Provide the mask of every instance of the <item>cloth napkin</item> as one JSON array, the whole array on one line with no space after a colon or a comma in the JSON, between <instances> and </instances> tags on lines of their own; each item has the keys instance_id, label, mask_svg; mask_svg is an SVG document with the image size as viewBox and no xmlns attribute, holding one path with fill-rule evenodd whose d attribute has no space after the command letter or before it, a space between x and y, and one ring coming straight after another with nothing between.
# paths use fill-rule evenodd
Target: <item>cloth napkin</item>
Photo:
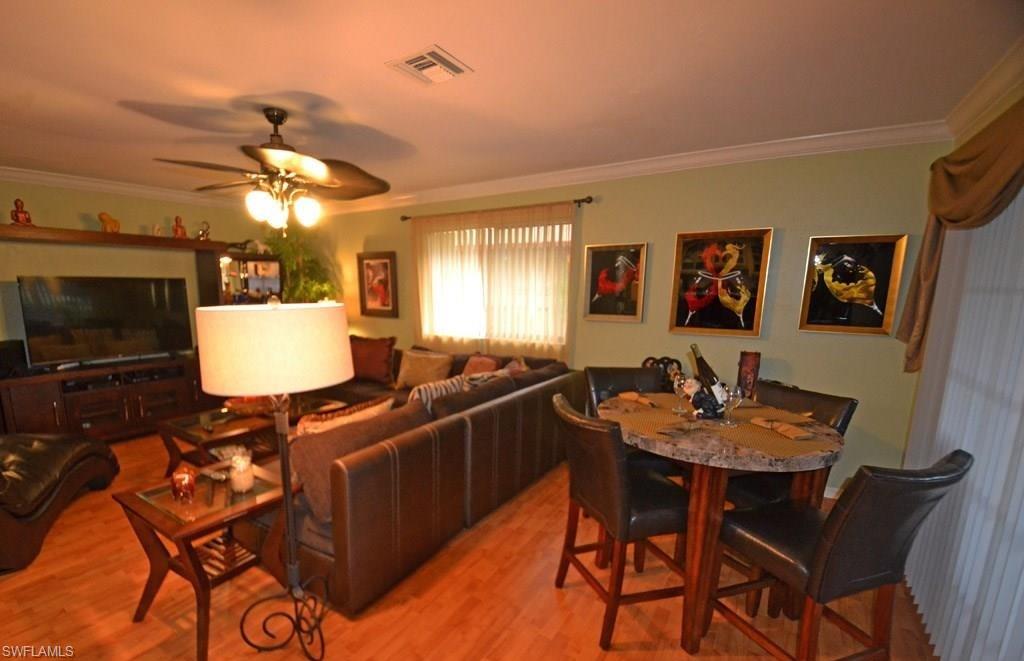
<instances>
[{"instance_id":1,"label":"cloth napkin","mask_svg":"<svg viewBox=\"0 0 1024 661\"><path fill-rule=\"evenodd\" d=\"M641 395L640 393L632 391L625 391L618 395L620 399L637 403L638 404L654 408L656 404L651 400Z\"/></svg>"},{"instance_id":2,"label":"cloth napkin","mask_svg":"<svg viewBox=\"0 0 1024 661\"><path fill-rule=\"evenodd\" d=\"M752 417L750 422L758 426L772 430L792 440L804 440L813 438L813 434L792 424L788 423L761 417Z\"/></svg>"}]
</instances>

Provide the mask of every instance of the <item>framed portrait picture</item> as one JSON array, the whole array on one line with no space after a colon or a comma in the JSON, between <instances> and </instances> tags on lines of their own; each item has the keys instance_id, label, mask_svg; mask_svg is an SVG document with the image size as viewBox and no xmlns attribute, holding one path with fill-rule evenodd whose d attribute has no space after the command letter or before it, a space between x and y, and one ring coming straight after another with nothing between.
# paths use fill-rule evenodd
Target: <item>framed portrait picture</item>
<instances>
[{"instance_id":1,"label":"framed portrait picture","mask_svg":"<svg viewBox=\"0 0 1024 661\"><path fill-rule=\"evenodd\" d=\"M633 322L642 321L646 280L645 276L647 243L633 243L629 244L602 244L586 246L584 281L587 287L587 297L584 315L585 319Z\"/></svg>"},{"instance_id":2,"label":"framed portrait picture","mask_svg":"<svg viewBox=\"0 0 1024 661\"><path fill-rule=\"evenodd\" d=\"M676 333L694 333L745 336L758 336L760 332L763 299L771 248L772 228L677 234L670 315L670 331Z\"/></svg>"},{"instance_id":3,"label":"framed portrait picture","mask_svg":"<svg viewBox=\"0 0 1024 661\"><path fill-rule=\"evenodd\" d=\"M399 317L397 291L396 252L371 252L357 254L357 266L359 282L360 304L360 311L363 316Z\"/></svg>"},{"instance_id":4,"label":"framed portrait picture","mask_svg":"<svg viewBox=\"0 0 1024 661\"><path fill-rule=\"evenodd\" d=\"M907 235L868 235L858 236L810 237L799 329L805 330L889 335L893 325L907 240Z\"/></svg>"}]
</instances>

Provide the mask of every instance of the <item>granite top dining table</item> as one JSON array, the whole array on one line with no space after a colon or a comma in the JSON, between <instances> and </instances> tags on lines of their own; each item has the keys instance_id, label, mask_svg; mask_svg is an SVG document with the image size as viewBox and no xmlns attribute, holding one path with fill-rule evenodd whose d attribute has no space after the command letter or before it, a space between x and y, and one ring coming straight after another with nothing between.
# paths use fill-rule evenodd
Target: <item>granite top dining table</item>
<instances>
[{"instance_id":1,"label":"granite top dining table","mask_svg":"<svg viewBox=\"0 0 1024 661\"><path fill-rule=\"evenodd\" d=\"M831 427L805 416L745 400L731 414L737 426L727 427L714 420L694 420L690 404L670 393L644 393L645 402L616 396L600 403L598 417L619 423L624 442L652 453L691 465L684 572L686 576L682 629L682 646L688 653L697 654L702 639L710 625L720 568L719 534L726 505L726 488L730 474L741 472L791 473L793 477L790 495L791 500L813 506L821 505L830 467L840 458L843 447L843 437ZM754 418L793 425L806 434L806 438L794 440L774 430L751 423Z\"/></svg>"}]
</instances>

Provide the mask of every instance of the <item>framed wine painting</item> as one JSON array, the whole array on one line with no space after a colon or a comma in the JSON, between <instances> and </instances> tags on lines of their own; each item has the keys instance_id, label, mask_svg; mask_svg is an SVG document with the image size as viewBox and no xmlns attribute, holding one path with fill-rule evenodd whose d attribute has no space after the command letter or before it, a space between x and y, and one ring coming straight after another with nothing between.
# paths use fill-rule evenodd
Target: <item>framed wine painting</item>
<instances>
[{"instance_id":1,"label":"framed wine painting","mask_svg":"<svg viewBox=\"0 0 1024 661\"><path fill-rule=\"evenodd\" d=\"M804 330L887 335L892 331L907 240L907 235L868 235L854 236L810 237L799 329Z\"/></svg>"},{"instance_id":2,"label":"framed wine painting","mask_svg":"<svg viewBox=\"0 0 1024 661\"><path fill-rule=\"evenodd\" d=\"M645 276L647 244L643 243L627 244L602 244L586 246L584 281L587 287L587 296L584 318L592 320L642 322L646 281Z\"/></svg>"},{"instance_id":3,"label":"framed wine painting","mask_svg":"<svg viewBox=\"0 0 1024 661\"><path fill-rule=\"evenodd\" d=\"M677 234L670 318L670 331L676 333L695 333L746 336L758 336L760 332L763 301L771 248L772 228L758 229Z\"/></svg>"},{"instance_id":4,"label":"framed wine painting","mask_svg":"<svg viewBox=\"0 0 1024 661\"><path fill-rule=\"evenodd\" d=\"M396 252L370 252L357 254L357 268L359 281L360 311L363 316L398 317Z\"/></svg>"}]
</instances>

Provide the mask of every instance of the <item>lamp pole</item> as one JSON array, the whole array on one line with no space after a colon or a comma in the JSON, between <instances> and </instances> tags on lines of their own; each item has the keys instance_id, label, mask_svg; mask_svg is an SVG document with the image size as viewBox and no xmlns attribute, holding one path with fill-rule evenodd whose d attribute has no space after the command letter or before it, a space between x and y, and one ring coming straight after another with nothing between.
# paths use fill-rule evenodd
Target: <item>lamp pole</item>
<instances>
[{"instance_id":1,"label":"lamp pole","mask_svg":"<svg viewBox=\"0 0 1024 661\"><path fill-rule=\"evenodd\" d=\"M327 580L323 577L313 576L302 583L300 576L297 553L297 536L291 480L291 472L288 442L289 420L289 395L271 396L279 453L280 465L284 497L286 590L258 600L249 606L243 614L239 625L243 640L250 646L259 651L270 651L286 647L296 636L307 659L319 661L325 657L325 641L322 629L322 621L326 611ZM259 629L274 642L257 642L246 631L251 627L250 616L259 619ZM290 610L286 605L282 609L270 611L260 619L258 615L253 615L261 606L277 601L290 602ZM319 597L311 587L314 582L320 582L324 598ZM285 626L284 632L272 633L273 628Z\"/></svg>"}]
</instances>

